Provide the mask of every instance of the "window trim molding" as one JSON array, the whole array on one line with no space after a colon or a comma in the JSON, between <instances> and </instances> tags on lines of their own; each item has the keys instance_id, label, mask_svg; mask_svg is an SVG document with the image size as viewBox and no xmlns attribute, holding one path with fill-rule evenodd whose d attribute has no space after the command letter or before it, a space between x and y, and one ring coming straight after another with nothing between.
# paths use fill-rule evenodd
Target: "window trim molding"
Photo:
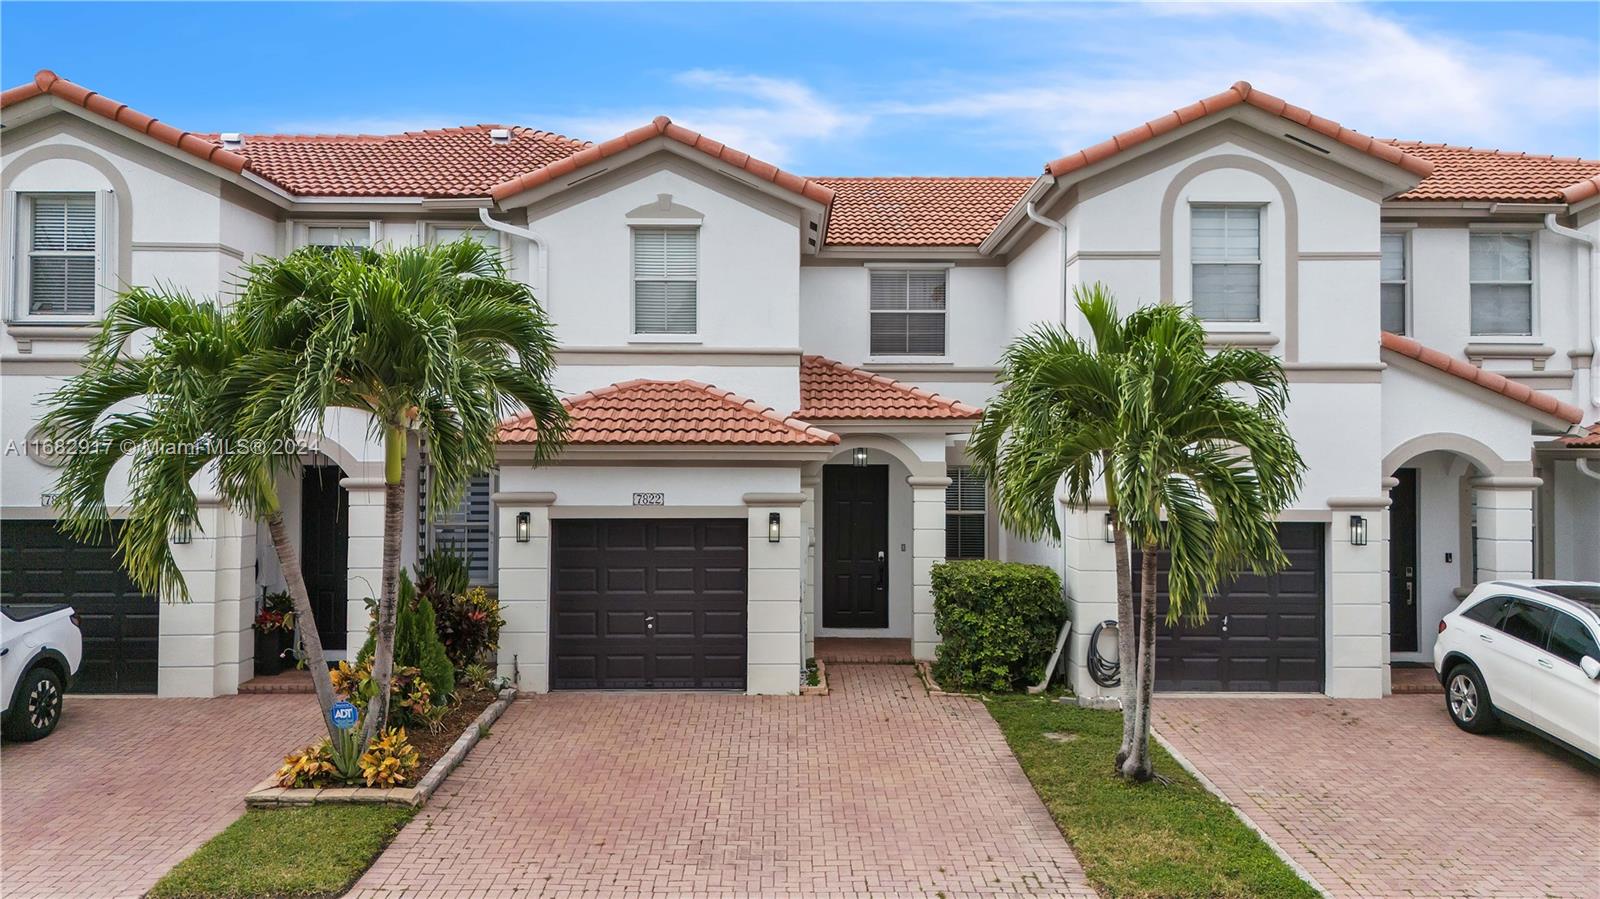
<instances>
[{"instance_id":1,"label":"window trim molding","mask_svg":"<svg viewBox=\"0 0 1600 899\"><path fill-rule=\"evenodd\" d=\"M116 293L113 254L107 244L116 239L110 233L116 223L116 199L113 191L102 189L52 189L7 192L5 196L10 227L7 232L10 236L9 258L11 265L11 297L6 312L7 322L27 326L58 326L92 325L103 319L105 312ZM67 198L89 197L94 213L93 227L95 246L90 255L94 263L94 309L88 314L38 313L31 310L32 257L36 251L22 244L33 236L32 205L35 198ZM63 250L58 258L83 257L83 252L73 253Z\"/></svg>"},{"instance_id":2,"label":"window trim molding","mask_svg":"<svg viewBox=\"0 0 1600 899\"><path fill-rule=\"evenodd\" d=\"M1380 326L1382 319L1382 286L1386 284L1401 283L1403 287L1403 326L1405 330L1401 336L1408 336L1414 332L1413 313L1414 308L1413 295L1413 246L1412 235L1414 228L1402 228L1384 224L1380 232L1380 270L1379 274L1380 296ZM1404 273L1402 282L1385 281L1382 276L1382 263L1381 236L1391 234L1401 237Z\"/></svg>"},{"instance_id":3,"label":"window trim molding","mask_svg":"<svg viewBox=\"0 0 1600 899\"><path fill-rule=\"evenodd\" d=\"M1541 261L1537 227L1486 226L1478 228L1469 228L1467 261L1468 313L1468 338L1475 343L1499 343L1518 344L1542 342L1541 331L1539 266ZM1479 333L1474 330L1472 324L1472 287L1479 284L1492 285L1519 285L1526 283L1529 287L1529 334L1505 334ZM1529 247L1529 277L1527 281L1474 281L1471 274L1472 237L1509 235L1527 238Z\"/></svg>"},{"instance_id":4,"label":"window trim molding","mask_svg":"<svg viewBox=\"0 0 1600 899\"><path fill-rule=\"evenodd\" d=\"M672 225L656 224L629 220L627 224L629 256L628 291L628 343L699 343L701 336L700 302L701 298L701 234L703 226L700 222ZM637 305L638 301L637 286L639 280L637 264L637 242L639 231L691 231L695 236L694 257L695 268L693 281L695 285L694 330L687 332L638 332ZM663 283L676 283L670 280L662 279Z\"/></svg>"}]
</instances>

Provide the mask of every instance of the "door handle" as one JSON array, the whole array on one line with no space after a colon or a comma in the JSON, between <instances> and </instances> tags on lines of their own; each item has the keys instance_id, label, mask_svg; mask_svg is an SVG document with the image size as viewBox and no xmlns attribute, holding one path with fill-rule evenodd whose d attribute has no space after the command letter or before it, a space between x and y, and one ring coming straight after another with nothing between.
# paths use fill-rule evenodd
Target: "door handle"
<instances>
[{"instance_id":1,"label":"door handle","mask_svg":"<svg viewBox=\"0 0 1600 899\"><path fill-rule=\"evenodd\" d=\"M877 581L876 588L880 589L884 587L884 583L886 570L886 552L879 550L876 555L877 575Z\"/></svg>"},{"instance_id":2,"label":"door handle","mask_svg":"<svg viewBox=\"0 0 1600 899\"><path fill-rule=\"evenodd\" d=\"M654 615L649 615L645 617L645 623L648 630L653 630L655 617Z\"/></svg>"},{"instance_id":3,"label":"door handle","mask_svg":"<svg viewBox=\"0 0 1600 899\"><path fill-rule=\"evenodd\" d=\"M1479 638L1481 642L1488 643L1494 643L1493 638L1486 634L1479 634Z\"/></svg>"},{"instance_id":4,"label":"door handle","mask_svg":"<svg viewBox=\"0 0 1600 899\"><path fill-rule=\"evenodd\" d=\"M1228 629L1228 623L1229 617L1228 615L1224 615L1221 622L1221 632L1226 633Z\"/></svg>"},{"instance_id":5,"label":"door handle","mask_svg":"<svg viewBox=\"0 0 1600 899\"><path fill-rule=\"evenodd\" d=\"M1553 669L1553 663L1548 659L1544 658L1540 658L1536 661L1540 667L1547 669Z\"/></svg>"}]
</instances>

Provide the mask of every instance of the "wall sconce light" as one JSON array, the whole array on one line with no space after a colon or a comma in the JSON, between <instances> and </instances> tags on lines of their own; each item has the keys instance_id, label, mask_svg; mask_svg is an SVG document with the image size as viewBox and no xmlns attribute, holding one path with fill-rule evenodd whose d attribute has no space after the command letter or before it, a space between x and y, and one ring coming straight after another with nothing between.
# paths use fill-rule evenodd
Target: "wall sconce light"
<instances>
[{"instance_id":1,"label":"wall sconce light","mask_svg":"<svg viewBox=\"0 0 1600 899\"><path fill-rule=\"evenodd\" d=\"M531 513L527 511L522 511L517 514L515 521L515 540L519 543L526 543L530 542L531 536Z\"/></svg>"},{"instance_id":2,"label":"wall sconce light","mask_svg":"<svg viewBox=\"0 0 1600 899\"><path fill-rule=\"evenodd\" d=\"M1355 546L1364 546L1368 544L1367 527L1367 520L1362 515L1351 515L1350 520L1350 543Z\"/></svg>"},{"instance_id":3,"label":"wall sconce light","mask_svg":"<svg viewBox=\"0 0 1600 899\"><path fill-rule=\"evenodd\" d=\"M868 463L868 449L864 447L857 447L852 452L852 461L854 466L859 467L865 467Z\"/></svg>"},{"instance_id":4,"label":"wall sconce light","mask_svg":"<svg viewBox=\"0 0 1600 899\"><path fill-rule=\"evenodd\" d=\"M781 518L779 512L774 511L768 514L768 541L772 543L776 543L780 542L780 524Z\"/></svg>"},{"instance_id":5,"label":"wall sconce light","mask_svg":"<svg viewBox=\"0 0 1600 899\"><path fill-rule=\"evenodd\" d=\"M173 529L172 538L172 543L179 545L185 545L190 543L192 538L191 526L187 523L181 523Z\"/></svg>"},{"instance_id":6,"label":"wall sconce light","mask_svg":"<svg viewBox=\"0 0 1600 899\"><path fill-rule=\"evenodd\" d=\"M1116 535L1112 513L1107 512L1104 516L1104 541L1107 543L1116 543Z\"/></svg>"}]
</instances>

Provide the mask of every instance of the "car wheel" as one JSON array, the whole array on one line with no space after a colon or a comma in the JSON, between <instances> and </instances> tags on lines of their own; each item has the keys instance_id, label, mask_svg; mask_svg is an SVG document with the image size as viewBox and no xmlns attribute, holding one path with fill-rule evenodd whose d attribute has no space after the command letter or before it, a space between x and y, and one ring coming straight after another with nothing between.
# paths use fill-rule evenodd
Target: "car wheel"
<instances>
[{"instance_id":1,"label":"car wheel","mask_svg":"<svg viewBox=\"0 0 1600 899\"><path fill-rule=\"evenodd\" d=\"M27 672L6 724L6 737L21 741L33 741L41 739L53 731L61 718L63 703L63 685L60 677L50 668L40 666Z\"/></svg>"},{"instance_id":2,"label":"car wheel","mask_svg":"<svg viewBox=\"0 0 1600 899\"><path fill-rule=\"evenodd\" d=\"M1460 664L1452 669L1446 679L1446 707L1454 723L1463 730L1476 734L1488 733L1498 724L1490 702L1488 690L1479 671L1472 664Z\"/></svg>"}]
</instances>

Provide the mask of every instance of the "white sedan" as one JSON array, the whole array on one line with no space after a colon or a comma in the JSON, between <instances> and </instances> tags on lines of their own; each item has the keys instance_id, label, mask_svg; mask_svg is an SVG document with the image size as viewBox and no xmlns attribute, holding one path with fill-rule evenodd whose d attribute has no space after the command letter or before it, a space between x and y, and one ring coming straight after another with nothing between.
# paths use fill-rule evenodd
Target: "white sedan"
<instances>
[{"instance_id":1,"label":"white sedan","mask_svg":"<svg viewBox=\"0 0 1600 899\"><path fill-rule=\"evenodd\" d=\"M1491 582L1479 585L1456 609L1442 618L1434 648L1434 667L1446 691L1446 707L1457 725L1470 733L1486 733L1501 722L1535 732L1600 764L1600 622L1600 583L1531 580Z\"/></svg>"}]
</instances>

